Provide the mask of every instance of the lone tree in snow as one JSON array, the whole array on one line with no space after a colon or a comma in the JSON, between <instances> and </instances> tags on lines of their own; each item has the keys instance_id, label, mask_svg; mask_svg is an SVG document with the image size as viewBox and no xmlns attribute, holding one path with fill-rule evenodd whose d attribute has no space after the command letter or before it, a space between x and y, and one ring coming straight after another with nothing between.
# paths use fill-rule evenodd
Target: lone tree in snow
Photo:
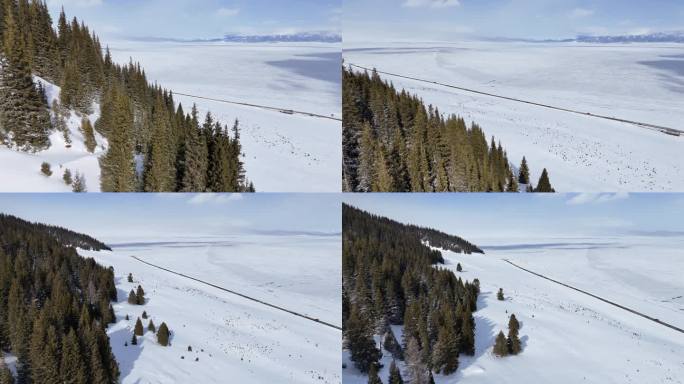
<instances>
[{"instance_id":1,"label":"lone tree in snow","mask_svg":"<svg viewBox=\"0 0 684 384\"><path fill-rule=\"evenodd\" d=\"M137 345L137 337L135 333L132 335L131 344L132 345Z\"/></svg>"},{"instance_id":2,"label":"lone tree in snow","mask_svg":"<svg viewBox=\"0 0 684 384\"><path fill-rule=\"evenodd\" d=\"M520 341L518 335L519 327L519 323L516 318L514 314L511 314L509 321L509 330L507 340L508 352L512 355L518 355L521 351L521 346Z\"/></svg>"},{"instance_id":3,"label":"lone tree in snow","mask_svg":"<svg viewBox=\"0 0 684 384\"><path fill-rule=\"evenodd\" d=\"M133 282L133 278L132 273L129 273L128 277L127 279L129 283L132 283Z\"/></svg>"},{"instance_id":4,"label":"lone tree in snow","mask_svg":"<svg viewBox=\"0 0 684 384\"><path fill-rule=\"evenodd\" d=\"M497 298L499 301L503 301L504 300L504 296L502 288L500 288L497 294Z\"/></svg>"},{"instance_id":5,"label":"lone tree in snow","mask_svg":"<svg viewBox=\"0 0 684 384\"><path fill-rule=\"evenodd\" d=\"M41 165L41 171L44 175L49 177L50 176L52 175L51 167L49 163L45 162L44 161Z\"/></svg>"},{"instance_id":6,"label":"lone tree in snow","mask_svg":"<svg viewBox=\"0 0 684 384\"><path fill-rule=\"evenodd\" d=\"M137 304L140 305L144 305L145 303L144 292L143 288L139 285L138 285L136 294Z\"/></svg>"},{"instance_id":7,"label":"lone tree in snow","mask_svg":"<svg viewBox=\"0 0 684 384\"><path fill-rule=\"evenodd\" d=\"M73 182L71 171L67 168L68 169L65 169L63 176L63 180L66 185L71 185Z\"/></svg>"},{"instance_id":8,"label":"lone tree in snow","mask_svg":"<svg viewBox=\"0 0 684 384\"><path fill-rule=\"evenodd\" d=\"M137 304L137 298L135 292L132 290L131 290L128 297L128 300L127 300L129 304Z\"/></svg>"},{"instance_id":9,"label":"lone tree in snow","mask_svg":"<svg viewBox=\"0 0 684 384\"><path fill-rule=\"evenodd\" d=\"M72 191L78 193L80 193L87 192L85 176L80 173L76 172L75 178L72 184Z\"/></svg>"},{"instance_id":10,"label":"lone tree in snow","mask_svg":"<svg viewBox=\"0 0 684 384\"><path fill-rule=\"evenodd\" d=\"M144 332L143 326L140 318L138 318L135 325L134 330L134 334L140 336L142 336Z\"/></svg>"},{"instance_id":11,"label":"lone tree in snow","mask_svg":"<svg viewBox=\"0 0 684 384\"><path fill-rule=\"evenodd\" d=\"M462 267L460 263L458 263L457 265L457 269L456 267L457 272L462 272Z\"/></svg>"},{"instance_id":12,"label":"lone tree in snow","mask_svg":"<svg viewBox=\"0 0 684 384\"><path fill-rule=\"evenodd\" d=\"M163 346L168 346L169 342L170 333L168 328L164 321L162 322L157 333L157 339L159 344Z\"/></svg>"},{"instance_id":13,"label":"lone tree in snow","mask_svg":"<svg viewBox=\"0 0 684 384\"><path fill-rule=\"evenodd\" d=\"M508 349L506 337L505 337L503 332L501 331L500 331L496 338L495 344L493 349L493 353L499 357L503 357L508 355Z\"/></svg>"},{"instance_id":14,"label":"lone tree in snow","mask_svg":"<svg viewBox=\"0 0 684 384\"><path fill-rule=\"evenodd\" d=\"M544 168L536 188L535 187L534 192L541 192L554 193L555 191L552 187L550 183L548 174L546 168Z\"/></svg>"},{"instance_id":15,"label":"lone tree in snow","mask_svg":"<svg viewBox=\"0 0 684 384\"><path fill-rule=\"evenodd\" d=\"M156 332L156 328L152 320L150 319L148 326L148 330L152 332Z\"/></svg>"},{"instance_id":16,"label":"lone tree in snow","mask_svg":"<svg viewBox=\"0 0 684 384\"><path fill-rule=\"evenodd\" d=\"M147 313L145 312L147 311L143 311L142 315L142 319L147 319L148 317Z\"/></svg>"},{"instance_id":17,"label":"lone tree in snow","mask_svg":"<svg viewBox=\"0 0 684 384\"><path fill-rule=\"evenodd\" d=\"M518 182L521 184L530 184L529 175L529 170L526 159L527 158L523 157L519 172Z\"/></svg>"}]
</instances>

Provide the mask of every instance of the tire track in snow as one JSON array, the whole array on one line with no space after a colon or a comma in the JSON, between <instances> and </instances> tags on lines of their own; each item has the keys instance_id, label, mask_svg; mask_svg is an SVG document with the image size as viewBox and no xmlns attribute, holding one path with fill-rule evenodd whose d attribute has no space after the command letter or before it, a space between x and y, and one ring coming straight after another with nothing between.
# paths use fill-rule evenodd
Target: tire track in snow
<instances>
[{"instance_id":1,"label":"tire track in snow","mask_svg":"<svg viewBox=\"0 0 684 384\"><path fill-rule=\"evenodd\" d=\"M616 303L596 295L572 286L553 279L543 275L520 266L507 259L501 259L504 261L517 268L529 273L558 284L579 292L629 312L647 319L656 323L672 329L681 333L684 333L684 329L680 328L647 315L635 310Z\"/></svg>"},{"instance_id":2,"label":"tire track in snow","mask_svg":"<svg viewBox=\"0 0 684 384\"><path fill-rule=\"evenodd\" d=\"M561 107L553 106L537 102L499 95L467 88L439 82L388 72L378 70L350 63L348 63L349 66L354 67L368 71L374 70L378 73L387 75L416 81L426 83L438 85L463 91L491 97L527 104L559 111L577 114L589 117L597 118L624 123L635 125L647 129L655 130L673 136L684 136L684 130L677 129L648 123L640 122L586 112L579 111Z\"/></svg>"},{"instance_id":3,"label":"tire track in snow","mask_svg":"<svg viewBox=\"0 0 684 384\"><path fill-rule=\"evenodd\" d=\"M340 331L343 329L338 326L304 314L281 307L232 290L210 283L200 279L189 276L143 260L135 256L129 256L132 258L140 262L161 270L189 279L238 296L278 310L321 324Z\"/></svg>"}]
</instances>

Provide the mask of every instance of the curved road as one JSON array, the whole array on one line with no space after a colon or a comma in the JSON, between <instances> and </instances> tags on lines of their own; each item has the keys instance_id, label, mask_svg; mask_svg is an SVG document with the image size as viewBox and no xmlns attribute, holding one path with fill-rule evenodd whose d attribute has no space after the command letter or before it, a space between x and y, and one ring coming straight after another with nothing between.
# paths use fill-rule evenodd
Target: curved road
<instances>
[{"instance_id":1,"label":"curved road","mask_svg":"<svg viewBox=\"0 0 684 384\"><path fill-rule=\"evenodd\" d=\"M340 331L343 329L338 326L307 315L290 310L273 304L268 303L250 296L207 282L160 266L145 261L135 256L129 256L132 258L140 262L161 270L189 279L238 296L278 310L309 320L313 322L333 328Z\"/></svg>"},{"instance_id":2,"label":"curved road","mask_svg":"<svg viewBox=\"0 0 684 384\"><path fill-rule=\"evenodd\" d=\"M684 333L684 329L680 328L647 315L633 309L629 308L588 292L569 285L553 279L520 266L514 263L507 259L501 259L508 263L517 268L537 276L555 283L566 287L584 294L604 302L622 309L634 314L642 317L661 325L672 329L681 333Z\"/></svg>"},{"instance_id":3,"label":"curved road","mask_svg":"<svg viewBox=\"0 0 684 384\"><path fill-rule=\"evenodd\" d=\"M525 100L499 95L476 90L443 83L404 75L377 70L354 64L348 63L351 67L354 67L368 71L374 70L378 73L401 78L408 79L420 82L433 84L476 94L512 101L565 112L613 121L635 125L640 127L657 131L674 136L684 136L684 130L677 129L658 125L613 117L586 112L579 111L561 107L553 106L532 101Z\"/></svg>"}]
</instances>

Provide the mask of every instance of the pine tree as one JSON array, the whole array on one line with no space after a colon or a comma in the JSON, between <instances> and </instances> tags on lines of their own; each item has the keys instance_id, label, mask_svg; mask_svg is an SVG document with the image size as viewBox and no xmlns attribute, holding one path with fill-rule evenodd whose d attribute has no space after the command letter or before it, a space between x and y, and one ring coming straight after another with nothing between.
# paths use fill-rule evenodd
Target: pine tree
<instances>
[{"instance_id":1,"label":"pine tree","mask_svg":"<svg viewBox=\"0 0 684 384\"><path fill-rule=\"evenodd\" d=\"M137 345L137 336L134 332L131 339L131 345Z\"/></svg>"},{"instance_id":2,"label":"pine tree","mask_svg":"<svg viewBox=\"0 0 684 384\"><path fill-rule=\"evenodd\" d=\"M350 351L351 359L360 371L365 373L369 371L371 365L377 364L381 356L381 352L376 346L371 334L371 327L368 323L365 317L360 314L358 308L354 306L347 321L346 334L347 347Z\"/></svg>"},{"instance_id":3,"label":"pine tree","mask_svg":"<svg viewBox=\"0 0 684 384\"><path fill-rule=\"evenodd\" d=\"M154 324L153 320L150 319L148 326L148 330L154 333L156 332L156 328Z\"/></svg>"},{"instance_id":4,"label":"pine tree","mask_svg":"<svg viewBox=\"0 0 684 384\"><path fill-rule=\"evenodd\" d=\"M53 172L51 171L51 167L49 163L45 162L44 161L41 165L41 173L42 173L46 176L51 176Z\"/></svg>"},{"instance_id":5,"label":"pine tree","mask_svg":"<svg viewBox=\"0 0 684 384\"><path fill-rule=\"evenodd\" d=\"M133 119L130 102L127 96L115 87L109 96L104 99L103 106L103 116L96 122L99 129L109 132L108 137L109 147L107 153L100 157L101 177L101 191L106 192L131 192L135 190L135 179L134 146L132 134L133 124ZM105 115L105 110L112 111Z\"/></svg>"},{"instance_id":6,"label":"pine tree","mask_svg":"<svg viewBox=\"0 0 684 384\"><path fill-rule=\"evenodd\" d=\"M206 183L208 160L207 144L205 135L200 130L196 105L193 105L188 136L186 140L185 161L185 165L181 185L181 192L201 192L206 190Z\"/></svg>"},{"instance_id":7,"label":"pine tree","mask_svg":"<svg viewBox=\"0 0 684 384\"><path fill-rule=\"evenodd\" d=\"M75 176L74 180L72 184L72 191L78 193L87 192L85 176L78 172L77 172Z\"/></svg>"},{"instance_id":8,"label":"pine tree","mask_svg":"<svg viewBox=\"0 0 684 384\"><path fill-rule=\"evenodd\" d=\"M497 293L497 300L502 301L505 299L504 296L504 294L502 288L499 288L499 291Z\"/></svg>"},{"instance_id":9,"label":"pine tree","mask_svg":"<svg viewBox=\"0 0 684 384\"><path fill-rule=\"evenodd\" d=\"M368 384L382 384L382 382L379 376L378 375L378 371L377 364L371 364L368 374Z\"/></svg>"},{"instance_id":10,"label":"pine tree","mask_svg":"<svg viewBox=\"0 0 684 384\"><path fill-rule=\"evenodd\" d=\"M529 170L526 159L527 158L523 157L519 171L519 173L518 180L519 184L530 184L529 174Z\"/></svg>"},{"instance_id":11,"label":"pine tree","mask_svg":"<svg viewBox=\"0 0 684 384\"><path fill-rule=\"evenodd\" d=\"M141 314L142 319L147 319L148 317L147 313L145 312L147 311L143 311L142 316Z\"/></svg>"},{"instance_id":12,"label":"pine tree","mask_svg":"<svg viewBox=\"0 0 684 384\"><path fill-rule=\"evenodd\" d=\"M462 267L460 263L457 263L457 269L456 267L457 272L462 272Z\"/></svg>"},{"instance_id":13,"label":"pine tree","mask_svg":"<svg viewBox=\"0 0 684 384\"><path fill-rule=\"evenodd\" d=\"M383 344L384 349L390 352L395 359L403 360L403 351L400 345L391 329L385 332Z\"/></svg>"},{"instance_id":14,"label":"pine tree","mask_svg":"<svg viewBox=\"0 0 684 384\"><path fill-rule=\"evenodd\" d=\"M136 293L136 303L139 305L144 305L145 303L144 291L140 285L138 285Z\"/></svg>"},{"instance_id":15,"label":"pine tree","mask_svg":"<svg viewBox=\"0 0 684 384\"><path fill-rule=\"evenodd\" d=\"M63 180L66 185L71 185L73 182L71 171L67 168L68 169L65 169L63 176Z\"/></svg>"},{"instance_id":16,"label":"pine tree","mask_svg":"<svg viewBox=\"0 0 684 384\"><path fill-rule=\"evenodd\" d=\"M518 335L519 327L519 323L516 318L514 314L512 314L509 319L509 325L508 323L509 330L507 338L507 342L508 352L512 355L517 355L521 350L521 344Z\"/></svg>"},{"instance_id":17,"label":"pine tree","mask_svg":"<svg viewBox=\"0 0 684 384\"><path fill-rule=\"evenodd\" d=\"M155 139L150 143L146 158L146 163L144 175L144 190L147 192L172 192L176 190L175 155L175 144L172 129L167 110L161 95L157 94L156 100L152 117L152 137Z\"/></svg>"},{"instance_id":18,"label":"pine tree","mask_svg":"<svg viewBox=\"0 0 684 384\"><path fill-rule=\"evenodd\" d=\"M84 360L76 333L71 328L63 342L61 357L60 372L60 376L63 383L85 384L88 383Z\"/></svg>"},{"instance_id":19,"label":"pine tree","mask_svg":"<svg viewBox=\"0 0 684 384\"><path fill-rule=\"evenodd\" d=\"M127 300L129 304L138 304L137 298L135 293L134 290L131 290L128 296L128 300Z\"/></svg>"},{"instance_id":20,"label":"pine tree","mask_svg":"<svg viewBox=\"0 0 684 384\"><path fill-rule=\"evenodd\" d=\"M402 377L399 370L396 365L394 359L390 365L390 372L388 384L404 384Z\"/></svg>"},{"instance_id":21,"label":"pine tree","mask_svg":"<svg viewBox=\"0 0 684 384\"><path fill-rule=\"evenodd\" d=\"M84 137L84 144L88 152L93 153L95 150L97 144L94 133L93 127L90 121L87 117L83 117L81 125L81 131Z\"/></svg>"},{"instance_id":22,"label":"pine tree","mask_svg":"<svg viewBox=\"0 0 684 384\"><path fill-rule=\"evenodd\" d=\"M141 336L143 335L144 331L142 323L140 318L138 318L135 325L134 330L134 335Z\"/></svg>"},{"instance_id":23,"label":"pine tree","mask_svg":"<svg viewBox=\"0 0 684 384\"><path fill-rule=\"evenodd\" d=\"M517 178L514 176L511 170L509 170L508 178L508 182L506 186L506 192L519 192L519 186Z\"/></svg>"},{"instance_id":24,"label":"pine tree","mask_svg":"<svg viewBox=\"0 0 684 384\"><path fill-rule=\"evenodd\" d=\"M506 337L505 337L503 332L501 331L500 331L496 338L495 343L493 350L493 352L496 356L503 357L508 355L508 349Z\"/></svg>"},{"instance_id":25,"label":"pine tree","mask_svg":"<svg viewBox=\"0 0 684 384\"><path fill-rule=\"evenodd\" d=\"M539 180L537 186L534 190L534 192L543 192L552 193L556 191L551 187L551 186L546 168L544 168Z\"/></svg>"},{"instance_id":26,"label":"pine tree","mask_svg":"<svg viewBox=\"0 0 684 384\"><path fill-rule=\"evenodd\" d=\"M129 273L128 278L127 276L127 280L130 284L131 283L133 282L133 278L132 273Z\"/></svg>"},{"instance_id":27,"label":"pine tree","mask_svg":"<svg viewBox=\"0 0 684 384\"><path fill-rule=\"evenodd\" d=\"M168 328L165 322L162 322L157 333L157 339L159 344L163 346L168 346L169 342L170 333Z\"/></svg>"},{"instance_id":28,"label":"pine tree","mask_svg":"<svg viewBox=\"0 0 684 384\"><path fill-rule=\"evenodd\" d=\"M417 340L414 336L410 338L407 344L406 353L406 362L410 376L410 383L424 384L427 383L427 376L428 368L424 363L422 357L422 352Z\"/></svg>"}]
</instances>

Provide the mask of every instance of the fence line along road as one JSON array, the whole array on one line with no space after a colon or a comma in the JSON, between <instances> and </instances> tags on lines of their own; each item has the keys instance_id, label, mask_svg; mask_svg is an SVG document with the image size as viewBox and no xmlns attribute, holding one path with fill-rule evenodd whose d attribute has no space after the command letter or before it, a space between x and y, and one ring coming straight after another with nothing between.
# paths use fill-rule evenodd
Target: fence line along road
<instances>
[{"instance_id":1,"label":"fence line along road","mask_svg":"<svg viewBox=\"0 0 684 384\"><path fill-rule=\"evenodd\" d=\"M278 306L226 288L183 274L151 263L143 260L135 256L129 256L132 258L140 262L161 270L189 279L238 296L281 311L324 325L341 331L343 329L338 326L304 314Z\"/></svg>"},{"instance_id":2,"label":"fence line along road","mask_svg":"<svg viewBox=\"0 0 684 384\"><path fill-rule=\"evenodd\" d=\"M420 82L438 85L467 92L526 104L564 112L612 121L630 124L644 128L658 131L673 136L684 136L684 130L647 123L586 112L583 112L566 108L549 105L532 101L519 99L511 97L499 95L458 86L405 75L382 71L354 64L348 63L349 66L369 71L375 70L377 73L400 78L408 79Z\"/></svg>"},{"instance_id":3,"label":"fence line along road","mask_svg":"<svg viewBox=\"0 0 684 384\"><path fill-rule=\"evenodd\" d=\"M682 333L684 333L684 329L680 328L647 315L633 309L629 308L588 292L553 279L543 275L520 266L507 259L502 260L519 269L555 283L566 287L604 302L629 312L647 319L661 325Z\"/></svg>"},{"instance_id":4,"label":"fence line along road","mask_svg":"<svg viewBox=\"0 0 684 384\"><path fill-rule=\"evenodd\" d=\"M285 108L276 107L236 101L219 99L183 93L177 92L173 92L173 95L177 95L200 99L207 100L229 104L245 106L267 110L279 112L288 115L303 115L305 116L323 119L327 119L341 122L343 120L340 118L334 117L334 115L329 116L320 114L302 111Z\"/></svg>"}]
</instances>

